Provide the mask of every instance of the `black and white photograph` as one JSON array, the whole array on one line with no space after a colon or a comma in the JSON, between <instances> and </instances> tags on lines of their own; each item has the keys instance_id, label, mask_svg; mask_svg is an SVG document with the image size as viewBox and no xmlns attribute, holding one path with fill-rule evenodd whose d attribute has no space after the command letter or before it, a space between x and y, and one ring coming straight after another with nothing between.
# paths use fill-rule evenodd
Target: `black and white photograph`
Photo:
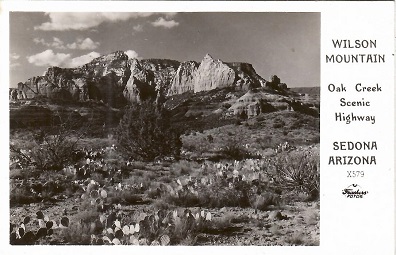
<instances>
[{"instance_id":1,"label":"black and white photograph","mask_svg":"<svg viewBox=\"0 0 396 255\"><path fill-rule=\"evenodd\" d=\"M321 14L316 12L28 12L9 12L9 245L134 245L155 246L320 246L320 38Z\"/></svg>"}]
</instances>

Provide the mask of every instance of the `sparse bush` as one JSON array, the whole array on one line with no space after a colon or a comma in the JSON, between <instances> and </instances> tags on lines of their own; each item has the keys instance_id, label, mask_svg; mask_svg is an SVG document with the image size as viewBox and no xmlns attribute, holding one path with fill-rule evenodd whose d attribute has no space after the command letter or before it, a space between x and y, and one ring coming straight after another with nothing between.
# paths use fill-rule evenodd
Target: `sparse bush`
<instances>
[{"instance_id":1,"label":"sparse bush","mask_svg":"<svg viewBox=\"0 0 396 255\"><path fill-rule=\"evenodd\" d=\"M81 222L79 221L86 223L94 222L99 216L99 212L96 212L98 211L91 207L84 210L83 210L79 212L73 216L73 220L76 222Z\"/></svg>"},{"instance_id":2,"label":"sparse bush","mask_svg":"<svg viewBox=\"0 0 396 255\"><path fill-rule=\"evenodd\" d=\"M178 176L187 175L192 173L194 169L199 169L200 165L195 162L190 162L185 160L181 160L181 161L176 162L170 166L170 173L174 176Z\"/></svg>"},{"instance_id":3,"label":"sparse bush","mask_svg":"<svg viewBox=\"0 0 396 255\"><path fill-rule=\"evenodd\" d=\"M304 245L306 242L306 238L305 238L303 233L301 232L295 232L293 235L289 236L286 240L289 244L294 245ZM307 244L305 245L310 245L308 244Z\"/></svg>"},{"instance_id":4,"label":"sparse bush","mask_svg":"<svg viewBox=\"0 0 396 255\"><path fill-rule=\"evenodd\" d=\"M244 208L250 206L248 190L238 190L233 188L217 187L211 187L211 189L207 189L203 190L201 195L199 197L200 204L203 206L206 206L210 208L235 207L242 207Z\"/></svg>"},{"instance_id":5,"label":"sparse bush","mask_svg":"<svg viewBox=\"0 0 396 255\"><path fill-rule=\"evenodd\" d=\"M237 160L241 160L247 158L249 158L250 155L246 149L240 145L241 144L237 142L232 139L233 140L228 141L226 145L222 148L222 153L225 158L227 158Z\"/></svg>"},{"instance_id":6,"label":"sparse bush","mask_svg":"<svg viewBox=\"0 0 396 255\"><path fill-rule=\"evenodd\" d=\"M87 245L91 244L91 235L101 232L99 231L104 228L102 227L98 217L96 217L97 219L90 222L86 221L73 221L68 228L66 228L62 229L60 235L64 242L68 244L79 245Z\"/></svg>"},{"instance_id":7,"label":"sparse bush","mask_svg":"<svg viewBox=\"0 0 396 255\"><path fill-rule=\"evenodd\" d=\"M182 206L189 207L199 206L201 203L200 197L197 195L187 191L181 191L176 195L178 196L171 195L169 194L164 196L163 198L165 202L178 206Z\"/></svg>"},{"instance_id":8,"label":"sparse bush","mask_svg":"<svg viewBox=\"0 0 396 255\"><path fill-rule=\"evenodd\" d=\"M258 195L255 197L254 198L255 201L253 202L254 208L260 210L264 211L268 210L269 206L272 205L279 205L281 200L279 195L274 194L270 193L263 193L265 194Z\"/></svg>"},{"instance_id":9,"label":"sparse bush","mask_svg":"<svg viewBox=\"0 0 396 255\"><path fill-rule=\"evenodd\" d=\"M78 146L78 143L83 134L73 123L71 118L63 121L60 117L55 121L54 119L52 126L32 131L34 140L33 147L28 149L24 148L24 144L20 144L10 143L11 160L17 161L21 167L34 166L41 170L60 170L65 166L73 162L74 156ZM55 123L60 120L60 125Z\"/></svg>"},{"instance_id":10,"label":"sparse bush","mask_svg":"<svg viewBox=\"0 0 396 255\"><path fill-rule=\"evenodd\" d=\"M22 204L29 204L38 202L42 199L35 194L34 194L26 187L14 187L16 188L12 188L10 194L10 203L11 207L14 206Z\"/></svg>"},{"instance_id":11,"label":"sparse bush","mask_svg":"<svg viewBox=\"0 0 396 255\"><path fill-rule=\"evenodd\" d=\"M146 161L151 161L157 158L172 157L179 157L182 145L179 133L171 127L169 120L169 115L167 111L159 106L155 105L152 101L145 101L140 104L134 104L127 108L123 117L121 120L116 132L116 137L120 146L130 158L139 159Z\"/></svg>"},{"instance_id":12,"label":"sparse bush","mask_svg":"<svg viewBox=\"0 0 396 255\"><path fill-rule=\"evenodd\" d=\"M251 185L245 182L236 182L231 188L229 183L224 179L220 178L215 180L210 186L203 185L199 185L195 189L187 186L183 186L183 189L179 190L176 195L167 194L162 198L167 202L179 206L190 207L199 206L211 208L234 207L247 207L251 206L249 198Z\"/></svg>"},{"instance_id":13,"label":"sparse bush","mask_svg":"<svg viewBox=\"0 0 396 255\"><path fill-rule=\"evenodd\" d=\"M303 192L309 195L311 200L316 200L319 196L320 183L319 160L319 155L311 155L306 152L293 152L287 153L283 152L278 155L275 160L274 165L276 171L276 175L275 182L281 189L292 191Z\"/></svg>"}]
</instances>

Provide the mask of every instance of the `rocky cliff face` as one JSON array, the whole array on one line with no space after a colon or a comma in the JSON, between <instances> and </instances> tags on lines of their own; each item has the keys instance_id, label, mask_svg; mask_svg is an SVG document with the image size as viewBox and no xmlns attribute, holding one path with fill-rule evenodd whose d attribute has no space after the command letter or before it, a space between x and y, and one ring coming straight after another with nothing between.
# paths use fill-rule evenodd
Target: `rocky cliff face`
<instances>
[{"instance_id":1,"label":"rocky cliff face","mask_svg":"<svg viewBox=\"0 0 396 255\"><path fill-rule=\"evenodd\" d=\"M264 87L266 83L266 80L259 76L256 72L252 65L248 63L242 63L235 62L231 63L226 63L227 65L235 71L236 75L235 86L240 89L245 90L251 89L254 88Z\"/></svg>"},{"instance_id":2,"label":"rocky cliff face","mask_svg":"<svg viewBox=\"0 0 396 255\"><path fill-rule=\"evenodd\" d=\"M195 82L194 79L196 71L197 70L199 65L197 62L193 61L188 61L180 64L171 82L171 86L168 92L168 96L185 93L186 92L190 91L194 91L194 86Z\"/></svg>"},{"instance_id":3,"label":"rocky cliff face","mask_svg":"<svg viewBox=\"0 0 396 255\"><path fill-rule=\"evenodd\" d=\"M219 88L229 87L233 85L235 80L236 75L234 70L229 67L220 60L214 60L211 56L207 54L202 61L194 76L194 93L202 91L206 91L214 89Z\"/></svg>"},{"instance_id":4,"label":"rocky cliff face","mask_svg":"<svg viewBox=\"0 0 396 255\"><path fill-rule=\"evenodd\" d=\"M199 64L193 61L179 62L174 60L158 59L147 59L143 60L131 59L123 52L118 51L113 53L99 57L84 65L76 68L68 68L50 67L43 76L32 77L28 81L18 84L18 89L14 92L10 92L10 98L15 99L32 98L42 96L67 100L82 101L91 100L102 101L112 106L118 107L128 102L139 102L148 98L159 100L165 97L190 92L208 91L219 88L232 87L243 90L265 86L266 81L257 74L251 64L245 63L225 63L220 60L214 60L208 53Z\"/></svg>"},{"instance_id":5,"label":"rocky cliff face","mask_svg":"<svg viewBox=\"0 0 396 255\"><path fill-rule=\"evenodd\" d=\"M199 65L198 63L192 61L184 62L180 65L172 81L171 87L168 93L170 95L180 94L189 91L195 92L206 91L219 88L230 87L234 87L241 90L248 90L253 88L264 87L267 81L258 75L251 64L235 62L229 63L222 62L221 60L214 60L211 56L207 54Z\"/></svg>"},{"instance_id":6,"label":"rocky cliff face","mask_svg":"<svg viewBox=\"0 0 396 255\"><path fill-rule=\"evenodd\" d=\"M96 58L89 63L77 68L66 68L52 67L48 68L44 75L31 78L24 83L18 84L18 89L25 98L31 98L39 96L44 96L50 98L57 98L67 100L84 101L90 99L101 100L115 106L119 102L122 91L130 75L128 59L127 55L122 52L118 51L117 52Z\"/></svg>"}]
</instances>

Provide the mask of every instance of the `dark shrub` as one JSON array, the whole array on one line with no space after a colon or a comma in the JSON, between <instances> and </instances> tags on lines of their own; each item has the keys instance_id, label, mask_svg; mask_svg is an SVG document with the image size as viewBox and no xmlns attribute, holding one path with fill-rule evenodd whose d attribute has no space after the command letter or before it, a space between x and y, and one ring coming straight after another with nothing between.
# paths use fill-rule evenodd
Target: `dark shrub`
<instances>
[{"instance_id":1,"label":"dark shrub","mask_svg":"<svg viewBox=\"0 0 396 255\"><path fill-rule=\"evenodd\" d=\"M147 161L151 161L157 158L162 158L168 156L179 157L182 144L179 132L172 128L169 121L169 113L163 108L154 104L152 101L145 101L140 104L134 104L127 108L123 117L116 131L116 137L119 144L126 154L131 158Z\"/></svg>"}]
</instances>

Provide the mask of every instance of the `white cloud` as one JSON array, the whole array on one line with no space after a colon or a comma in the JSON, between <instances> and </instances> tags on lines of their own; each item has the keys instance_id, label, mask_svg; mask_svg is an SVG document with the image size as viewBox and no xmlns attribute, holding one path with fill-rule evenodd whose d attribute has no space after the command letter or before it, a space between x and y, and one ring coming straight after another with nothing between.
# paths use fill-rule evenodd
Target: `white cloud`
<instances>
[{"instance_id":1,"label":"white cloud","mask_svg":"<svg viewBox=\"0 0 396 255\"><path fill-rule=\"evenodd\" d=\"M85 38L87 39L77 39L77 42L75 42L71 44L67 44L67 47L70 49L90 50L96 49L100 44L99 42L95 42L91 39L89 38Z\"/></svg>"},{"instance_id":2,"label":"white cloud","mask_svg":"<svg viewBox=\"0 0 396 255\"><path fill-rule=\"evenodd\" d=\"M91 60L100 56L100 54L96 52L92 52L78 57L72 58L70 54L59 53L55 53L50 49L42 52L31 56L27 57L28 62L37 66L51 66L68 67L68 68L81 66L91 61Z\"/></svg>"},{"instance_id":3,"label":"white cloud","mask_svg":"<svg viewBox=\"0 0 396 255\"><path fill-rule=\"evenodd\" d=\"M88 54L73 58L70 60L67 67L77 67L85 64L89 62L95 58L100 57L100 54L96 52L90 52Z\"/></svg>"},{"instance_id":4,"label":"white cloud","mask_svg":"<svg viewBox=\"0 0 396 255\"><path fill-rule=\"evenodd\" d=\"M177 22L173 20L165 20L162 16L155 21L150 23L155 27L162 27L170 29L171 28L175 27L179 25L179 22Z\"/></svg>"},{"instance_id":5,"label":"white cloud","mask_svg":"<svg viewBox=\"0 0 396 255\"><path fill-rule=\"evenodd\" d=\"M59 13L57 12L53 13L45 13L51 20L33 28L36 30L55 31L74 30L84 30L95 27L105 22L112 22L125 21L129 19L141 17L147 17L153 15L153 13L145 13L141 12L129 13L120 12L114 13L105 13L107 12L99 13Z\"/></svg>"},{"instance_id":6,"label":"white cloud","mask_svg":"<svg viewBox=\"0 0 396 255\"><path fill-rule=\"evenodd\" d=\"M69 61L70 59L70 54L59 53L55 53L50 49L49 49L37 54L27 57L28 62L37 66L61 66L65 64L65 62Z\"/></svg>"},{"instance_id":7,"label":"white cloud","mask_svg":"<svg viewBox=\"0 0 396 255\"><path fill-rule=\"evenodd\" d=\"M17 68L15 67L21 66L21 64L17 62L13 63L11 63L10 66L10 70L13 70Z\"/></svg>"},{"instance_id":8,"label":"white cloud","mask_svg":"<svg viewBox=\"0 0 396 255\"><path fill-rule=\"evenodd\" d=\"M143 30L143 26L140 24L133 26L133 30L137 32L142 32Z\"/></svg>"},{"instance_id":9,"label":"white cloud","mask_svg":"<svg viewBox=\"0 0 396 255\"><path fill-rule=\"evenodd\" d=\"M58 49L64 49L68 48L71 49L88 50L92 50L97 48L100 44L99 42L94 42L92 39L88 38L82 39L80 38L75 41L77 42L74 42L65 46L65 43L57 37L53 37L53 42L48 42L44 40L46 39L40 38L35 38L33 39L34 43L43 45L47 47L52 47Z\"/></svg>"},{"instance_id":10,"label":"white cloud","mask_svg":"<svg viewBox=\"0 0 396 255\"><path fill-rule=\"evenodd\" d=\"M63 41L56 37L53 37L53 39L52 46L59 49L64 49L64 45Z\"/></svg>"},{"instance_id":11,"label":"white cloud","mask_svg":"<svg viewBox=\"0 0 396 255\"><path fill-rule=\"evenodd\" d=\"M17 62L16 62L20 57L21 56L15 53L11 53L10 56L10 66L9 64L10 70L13 70L17 68L15 67L21 66L21 63Z\"/></svg>"},{"instance_id":12,"label":"white cloud","mask_svg":"<svg viewBox=\"0 0 396 255\"><path fill-rule=\"evenodd\" d=\"M43 44L43 45L47 44L44 39L40 38L34 38L33 41L34 43L39 44Z\"/></svg>"},{"instance_id":13,"label":"white cloud","mask_svg":"<svg viewBox=\"0 0 396 255\"><path fill-rule=\"evenodd\" d=\"M17 53L13 53L10 55L11 59L16 60L20 58L20 55L16 54Z\"/></svg>"},{"instance_id":14,"label":"white cloud","mask_svg":"<svg viewBox=\"0 0 396 255\"><path fill-rule=\"evenodd\" d=\"M35 38L33 39L34 43L43 45L47 47L53 47L59 49L65 49L64 42L58 38L57 37L53 37L53 41L52 42L48 42L46 41L42 38Z\"/></svg>"},{"instance_id":15,"label":"white cloud","mask_svg":"<svg viewBox=\"0 0 396 255\"><path fill-rule=\"evenodd\" d=\"M126 52L125 50L125 54L129 57L127 58L132 59L134 58L139 59L138 54L136 51L132 50L128 50Z\"/></svg>"}]
</instances>

